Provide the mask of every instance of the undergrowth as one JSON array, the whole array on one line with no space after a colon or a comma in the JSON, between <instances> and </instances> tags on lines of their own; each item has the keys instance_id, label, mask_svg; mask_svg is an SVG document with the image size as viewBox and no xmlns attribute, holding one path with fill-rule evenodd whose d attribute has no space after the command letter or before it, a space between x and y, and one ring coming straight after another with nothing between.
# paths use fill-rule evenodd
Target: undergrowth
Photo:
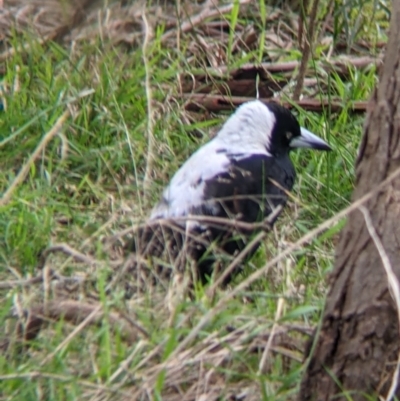
<instances>
[{"instance_id":1,"label":"undergrowth","mask_svg":"<svg viewBox=\"0 0 400 401\"><path fill-rule=\"evenodd\" d=\"M9 188L35 148L65 110L71 113L62 129L42 151L8 201L0 203L0 321L7 350L0 354L0 394L2 399L46 400L167 399L268 399L281 400L294 397L304 366L304 343L318 322L324 303L327 275L333 269L335 244L345 221L339 220L327 231L279 262L262 277L223 304L217 304L248 276L311 230L349 205L354 184L354 165L365 116L351 112L353 102L368 99L377 82L375 67L359 70L351 67L349 76L324 72L324 60L344 54L378 56L388 23L388 11L381 2L348 0L341 5L335 1L331 14L334 24L319 34L309 62L320 72L317 76L318 98L341 98L342 110L313 113L297 107L294 112L302 125L328 141L335 150L328 155L305 151L291 154L298 176L291 201L262 247L230 288L218 289L213 298L206 287L196 287L191 296L169 303L164 294L152 289L131 300L124 299L122 286L109 291L108 282L114 262L104 245L106 239L144 220L168 181L187 157L216 132L228 113L190 115L182 105L178 75L195 73L207 66L209 54L200 46L197 53L190 50L199 44L199 32L182 34L177 42L163 41L166 25L155 25L147 49L150 88L146 87L146 67L143 61L143 42L126 49L98 36L92 41L77 41L73 46L32 40L32 35L14 31L9 43L17 50L6 59L3 80L3 101L5 108L0 117L0 188L3 193ZM213 18L226 24L220 44L231 69L245 63L269 61L272 54L279 54L279 61L301 60L302 54L295 40L287 50L266 48L268 36L279 21L265 19L274 9L260 1L250 14L236 3L228 14ZM102 315L96 324L83 323L77 326L63 319L47 324L29 345L19 344L16 331L18 317L23 323L24 311L36 303L56 299L56 290L49 276L56 273L58 281L77 276L89 282L89 289L74 291L72 298L90 304L93 299L101 306ZM89 264L71 256L53 255L42 269L37 267L44 248L61 242L96 260L98 264ZM240 26L253 26L257 34L256 44L246 50L235 47L236 28ZM136 341L128 341L117 323L124 318L131 332L139 325ZM150 190L143 192L143 180L150 157L152 161ZM318 26L321 30L331 2L321 2ZM148 154L148 135L154 136L154 154ZM210 319L194 330L203 317L211 311ZM271 329L274 333L274 339L265 352ZM30 279L43 276L40 286ZM148 109L149 88L154 99ZM151 15L154 4L148 4L146 12ZM27 42L30 48L21 49L20 44Z\"/></svg>"}]
</instances>

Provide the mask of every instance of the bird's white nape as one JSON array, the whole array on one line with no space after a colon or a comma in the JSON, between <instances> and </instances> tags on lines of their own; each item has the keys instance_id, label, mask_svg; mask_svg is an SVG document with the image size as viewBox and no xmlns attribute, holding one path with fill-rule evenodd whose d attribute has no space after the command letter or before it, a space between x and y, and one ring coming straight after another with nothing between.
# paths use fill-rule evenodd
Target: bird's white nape
<instances>
[{"instance_id":1,"label":"bird's white nape","mask_svg":"<svg viewBox=\"0 0 400 401\"><path fill-rule=\"evenodd\" d=\"M245 103L238 107L234 114L229 117L217 135L218 140L226 144L231 148L241 149L244 153L266 153L270 154L269 150L271 142L272 131L276 122L276 118L273 112L264 104L258 100L253 100Z\"/></svg>"}]
</instances>

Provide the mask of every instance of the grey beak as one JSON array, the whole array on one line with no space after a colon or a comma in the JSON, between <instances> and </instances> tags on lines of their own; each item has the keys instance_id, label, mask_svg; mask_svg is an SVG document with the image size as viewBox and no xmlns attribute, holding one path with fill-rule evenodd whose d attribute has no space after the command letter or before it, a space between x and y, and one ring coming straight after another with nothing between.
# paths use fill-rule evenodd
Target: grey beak
<instances>
[{"instance_id":1,"label":"grey beak","mask_svg":"<svg viewBox=\"0 0 400 401\"><path fill-rule=\"evenodd\" d=\"M290 142L290 148L309 148L321 150L331 151L332 149L326 142L311 132L301 126L301 135L293 138Z\"/></svg>"}]
</instances>

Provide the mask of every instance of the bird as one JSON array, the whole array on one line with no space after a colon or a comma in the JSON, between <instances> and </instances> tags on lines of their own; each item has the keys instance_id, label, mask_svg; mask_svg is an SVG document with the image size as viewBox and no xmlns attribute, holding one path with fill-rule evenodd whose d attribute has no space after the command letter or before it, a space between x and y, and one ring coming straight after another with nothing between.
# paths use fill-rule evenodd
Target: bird
<instances>
[{"instance_id":1,"label":"bird","mask_svg":"<svg viewBox=\"0 0 400 401\"><path fill-rule=\"evenodd\" d=\"M308 148L325 151L332 151L330 145L319 137L301 126L290 110L276 103L265 103L258 100L252 100L241 104L226 121L215 137L202 146L186 160L173 176L163 191L160 201L154 206L146 223L137 233L129 247L131 252L158 258L165 253L170 261L162 266L157 264L158 274L169 265L179 265L179 269L184 269L188 258L194 263L196 277L206 284L212 276L217 261L223 262L242 251L250 239L262 229L259 223L270 217L269 224L273 225L279 214L273 212L284 207L295 182L296 172L289 153L295 148ZM224 284L229 283L240 267L224 280ZM255 244L254 248L248 253L252 256L260 244ZM235 225L231 222L245 223Z\"/></svg>"}]
</instances>

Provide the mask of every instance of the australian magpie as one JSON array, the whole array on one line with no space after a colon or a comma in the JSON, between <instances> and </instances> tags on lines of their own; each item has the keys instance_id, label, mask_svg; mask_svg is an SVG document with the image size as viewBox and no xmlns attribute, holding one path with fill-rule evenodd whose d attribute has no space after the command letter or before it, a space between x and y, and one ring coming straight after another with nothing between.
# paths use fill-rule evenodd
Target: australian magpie
<instances>
[{"instance_id":1,"label":"australian magpie","mask_svg":"<svg viewBox=\"0 0 400 401\"><path fill-rule=\"evenodd\" d=\"M301 126L289 110L275 103L265 104L257 100L243 103L226 122L215 137L196 151L181 167L172 178L168 186L164 189L161 200L153 209L146 226L139 231L130 250L146 256L158 257L165 252L176 267L178 259L180 264L189 257L195 263L198 276L204 282L213 272L215 260L224 261L224 256L233 255L243 249L248 239L262 228L249 224L246 229L227 222L237 221L247 223L257 223L269 216L278 205L284 206L295 181L295 170L289 156L290 151L295 148L309 148L323 150L332 150L327 143Z\"/></svg>"}]
</instances>

